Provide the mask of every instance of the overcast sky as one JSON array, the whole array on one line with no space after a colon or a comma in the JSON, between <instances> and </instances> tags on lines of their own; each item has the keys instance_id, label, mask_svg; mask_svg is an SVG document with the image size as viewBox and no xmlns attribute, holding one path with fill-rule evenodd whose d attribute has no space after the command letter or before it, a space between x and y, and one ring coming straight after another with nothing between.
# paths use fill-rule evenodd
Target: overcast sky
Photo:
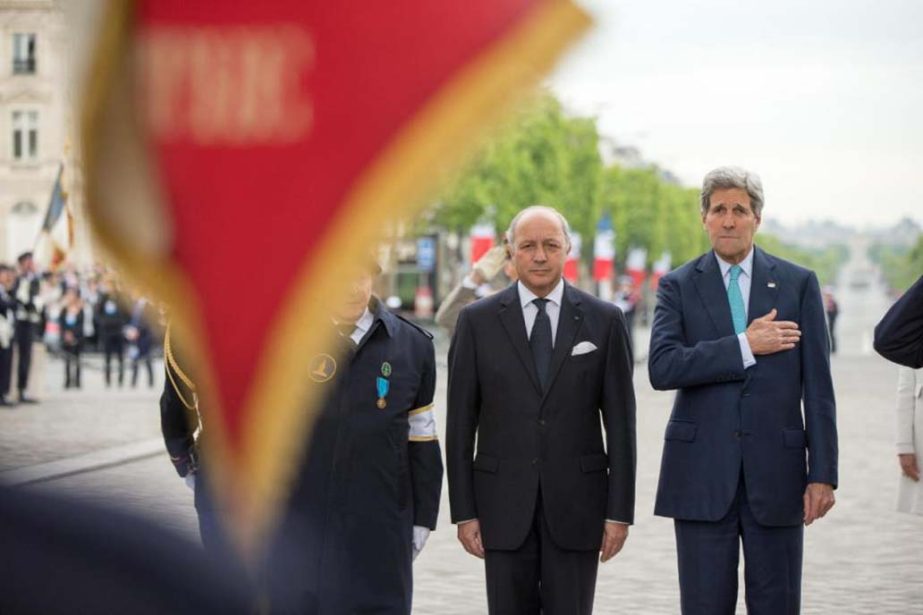
<instances>
[{"instance_id":1,"label":"overcast sky","mask_svg":"<svg viewBox=\"0 0 923 615\"><path fill-rule=\"evenodd\" d=\"M549 80L551 87L573 112L598 116L601 132L621 144L638 146L646 158L677 174L686 185L699 186L705 171L723 164L740 164L761 174L766 195L765 217L787 223L828 218L857 226L889 224L907 215L923 224L923 0L737 0L580 0L596 19L596 28L577 44Z\"/></svg>"}]
</instances>

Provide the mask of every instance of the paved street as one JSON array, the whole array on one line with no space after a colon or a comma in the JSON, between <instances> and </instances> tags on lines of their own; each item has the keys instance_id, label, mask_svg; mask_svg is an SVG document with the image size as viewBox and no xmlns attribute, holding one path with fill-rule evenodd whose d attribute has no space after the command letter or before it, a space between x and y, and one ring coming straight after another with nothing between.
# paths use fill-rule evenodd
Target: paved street
<instances>
[{"instance_id":1,"label":"paved street","mask_svg":"<svg viewBox=\"0 0 923 615\"><path fill-rule=\"evenodd\" d=\"M870 353L871 328L886 306L880 286L850 287L850 281L863 262L849 263L839 286L841 352L833 358L838 404L841 458L838 503L828 517L806 530L803 613L905 614L923 612L923 517L894 513L898 470L893 444L893 413L896 367ZM150 442L159 435L158 389L104 390L98 370L86 369L84 391L61 391L61 364L51 361L46 367L47 394L42 405L0 410L0 471L75 458L120 445ZM643 364L638 366L635 383L638 399L638 484L637 519L624 552L600 570L596 602L596 613L670 614L679 612L672 521L651 516L663 434L673 394L655 392L650 387ZM175 473L165 454L148 454L136 460L46 481L27 488L52 489L129 508L193 537L197 535L191 493ZM463 552L448 521L448 504L445 489L439 528L416 563L415 613L437 615L486 613L482 563ZM442 430L445 425L445 339L437 337L441 368L437 396ZM638 331L637 347L646 351L647 332ZM741 595L738 612L745 612Z\"/></svg>"}]
</instances>

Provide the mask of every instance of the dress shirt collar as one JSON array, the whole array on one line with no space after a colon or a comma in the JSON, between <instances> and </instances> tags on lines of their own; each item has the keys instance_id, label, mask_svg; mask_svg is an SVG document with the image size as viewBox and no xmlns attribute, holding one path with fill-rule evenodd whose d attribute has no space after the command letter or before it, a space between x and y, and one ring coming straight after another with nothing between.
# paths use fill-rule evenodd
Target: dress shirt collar
<instances>
[{"instance_id":1,"label":"dress shirt collar","mask_svg":"<svg viewBox=\"0 0 923 615\"><path fill-rule=\"evenodd\" d=\"M520 302L522 308L526 307L535 299L539 297L530 290L519 280L517 285ZM554 288L545 298L560 308L563 297L564 287L563 276Z\"/></svg>"},{"instance_id":2,"label":"dress shirt collar","mask_svg":"<svg viewBox=\"0 0 923 615\"><path fill-rule=\"evenodd\" d=\"M748 254L742 262L738 263L742 270L742 273L752 280L752 271L754 255L754 248L752 245ZM732 264L727 262L718 256L716 252L714 253L720 268L721 272L723 278L727 277Z\"/></svg>"},{"instance_id":3,"label":"dress shirt collar","mask_svg":"<svg viewBox=\"0 0 923 615\"><path fill-rule=\"evenodd\" d=\"M367 306L363 313L354 324L355 328L351 337L355 336L358 331L360 340L370 328L374 321L374 317L370 310L369 310ZM340 324L340 321L334 320L334 324Z\"/></svg>"}]
</instances>

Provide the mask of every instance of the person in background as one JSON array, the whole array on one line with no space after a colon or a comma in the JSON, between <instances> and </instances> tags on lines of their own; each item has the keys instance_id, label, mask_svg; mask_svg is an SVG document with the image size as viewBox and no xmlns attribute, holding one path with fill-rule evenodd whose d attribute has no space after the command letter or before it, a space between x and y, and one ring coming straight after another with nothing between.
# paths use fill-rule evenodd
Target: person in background
<instances>
[{"instance_id":1,"label":"person in background","mask_svg":"<svg viewBox=\"0 0 923 615\"><path fill-rule=\"evenodd\" d=\"M823 294L824 307L827 319L829 331L831 347L831 353L836 353L837 349L837 340L835 332L835 325L839 310L838 305L834 297L830 287L825 287Z\"/></svg>"},{"instance_id":2,"label":"person in background","mask_svg":"<svg viewBox=\"0 0 923 615\"><path fill-rule=\"evenodd\" d=\"M98 301L96 307L96 318L99 343L104 356L104 371L105 383L107 387L111 386L111 380L112 359L116 359L119 388L123 385L124 377L124 355L125 337L123 331L128 322L129 318L121 302L114 280L110 278L103 281L99 289Z\"/></svg>"},{"instance_id":3,"label":"person in background","mask_svg":"<svg viewBox=\"0 0 923 615\"><path fill-rule=\"evenodd\" d=\"M619 287L615 294L614 301L615 305L621 309L624 315L629 339L629 347L632 354L632 360L634 360L634 326L635 318L641 295L639 290L635 285L633 279L629 276L621 276Z\"/></svg>"},{"instance_id":4,"label":"person in background","mask_svg":"<svg viewBox=\"0 0 923 615\"><path fill-rule=\"evenodd\" d=\"M9 406L13 405L8 398L12 377L12 363L15 326L15 313L16 303L10 291L12 287L15 276L14 270L6 264L0 264L0 406Z\"/></svg>"},{"instance_id":5,"label":"person in background","mask_svg":"<svg viewBox=\"0 0 923 615\"><path fill-rule=\"evenodd\" d=\"M896 413L896 440L898 459L901 470L897 508L901 512L923 515L923 483L920 479L920 465L917 451L923 451L923 370L900 366L898 378Z\"/></svg>"},{"instance_id":6,"label":"person in background","mask_svg":"<svg viewBox=\"0 0 923 615\"><path fill-rule=\"evenodd\" d=\"M130 320L125 329L125 336L131 345L128 352L132 363L131 387L137 386L139 364L144 363L148 374L149 387L154 388L154 377L151 356L153 337L151 327L152 315L149 301L144 296L138 296L133 306Z\"/></svg>"},{"instance_id":7,"label":"person in background","mask_svg":"<svg viewBox=\"0 0 923 615\"><path fill-rule=\"evenodd\" d=\"M58 319L61 336L61 347L65 361L65 381L64 388L81 388L81 371L80 358L84 335L84 316L83 305L77 289L72 287L66 290L64 297L64 304Z\"/></svg>"},{"instance_id":8,"label":"person in background","mask_svg":"<svg viewBox=\"0 0 923 615\"><path fill-rule=\"evenodd\" d=\"M492 248L477 261L470 272L463 279L443 300L435 316L435 323L444 328L450 337L454 332L459 313L467 305L478 299L492 294L497 291L490 285L494 280L498 280L502 283L501 287L505 286L511 281L517 281L516 271L509 257L508 247L504 244ZM502 271L504 275L502 279L498 274Z\"/></svg>"},{"instance_id":9,"label":"person in background","mask_svg":"<svg viewBox=\"0 0 923 615\"><path fill-rule=\"evenodd\" d=\"M42 320L42 300L40 296L40 279L36 273L32 252L25 252L18 257L19 274L11 291L16 303L15 346L18 359L17 370L17 389L19 403L36 403L36 401L26 395L32 361L33 344Z\"/></svg>"}]
</instances>

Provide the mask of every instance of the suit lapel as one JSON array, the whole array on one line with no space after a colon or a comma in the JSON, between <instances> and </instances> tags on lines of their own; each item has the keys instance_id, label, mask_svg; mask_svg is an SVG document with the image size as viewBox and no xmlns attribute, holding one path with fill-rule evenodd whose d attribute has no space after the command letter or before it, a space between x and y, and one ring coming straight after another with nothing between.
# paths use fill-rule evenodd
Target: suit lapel
<instances>
[{"instance_id":1,"label":"suit lapel","mask_svg":"<svg viewBox=\"0 0 923 615\"><path fill-rule=\"evenodd\" d=\"M775 307L778 289L778 282L775 277L775 263L772 258L759 248L754 248L754 255L752 273L753 277L751 284L748 311L748 323L767 314Z\"/></svg>"},{"instance_id":2,"label":"suit lapel","mask_svg":"<svg viewBox=\"0 0 923 615\"><path fill-rule=\"evenodd\" d=\"M536 372L533 358L529 345L516 282L504 290L500 302L501 306L498 315L511 343L537 391L541 394L541 389Z\"/></svg>"},{"instance_id":3,"label":"suit lapel","mask_svg":"<svg viewBox=\"0 0 923 615\"><path fill-rule=\"evenodd\" d=\"M575 340L583 321L583 314L580 308L580 299L569 285L565 283L558 323L551 363L549 369L548 386L545 397L552 388L555 380L565 360L570 356Z\"/></svg>"},{"instance_id":4,"label":"suit lapel","mask_svg":"<svg viewBox=\"0 0 923 615\"><path fill-rule=\"evenodd\" d=\"M713 252L709 252L701 257L696 267L696 274L694 278L694 282L700 296L704 309L709 315L720 337L734 335L734 330L727 293L717 261Z\"/></svg>"}]
</instances>

